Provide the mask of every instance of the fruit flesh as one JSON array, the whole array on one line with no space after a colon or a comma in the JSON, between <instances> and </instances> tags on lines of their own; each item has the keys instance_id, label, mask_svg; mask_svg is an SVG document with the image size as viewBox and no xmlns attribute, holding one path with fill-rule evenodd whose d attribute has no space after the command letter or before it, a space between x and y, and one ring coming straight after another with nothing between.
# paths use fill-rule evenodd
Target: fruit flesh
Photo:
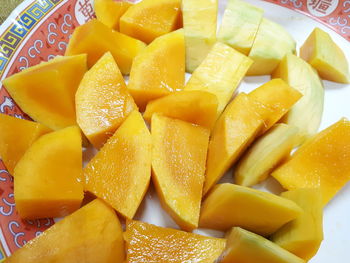
<instances>
[{"instance_id":1,"label":"fruit flesh","mask_svg":"<svg viewBox=\"0 0 350 263\"><path fill-rule=\"evenodd\" d=\"M84 189L104 200L114 208L119 213L125 217L131 219L135 214L148 188L151 175L151 136L140 113L134 110L114 134L88 164L84 169L85 184Z\"/></svg>"},{"instance_id":2,"label":"fruit flesh","mask_svg":"<svg viewBox=\"0 0 350 263\"><path fill-rule=\"evenodd\" d=\"M153 180L159 197L164 208L181 228L185 230L190 231L197 228L198 224L204 179L205 167L209 137L209 130L199 126L179 120L166 117L155 114L152 117L152 135L153 145L152 160Z\"/></svg>"},{"instance_id":3,"label":"fruit flesh","mask_svg":"<svg viewBox=\"0 0 350 263\"><path fill-rule=\"evenodd\" d=\"M119 31L119 21L121 17L129 8L132 4L128 2L124 1L116 2L112 0L94 0L94 8L96 15L97 19L103 23L110 28L115 29L113 30Z\"/></svg>"}]
</instances>

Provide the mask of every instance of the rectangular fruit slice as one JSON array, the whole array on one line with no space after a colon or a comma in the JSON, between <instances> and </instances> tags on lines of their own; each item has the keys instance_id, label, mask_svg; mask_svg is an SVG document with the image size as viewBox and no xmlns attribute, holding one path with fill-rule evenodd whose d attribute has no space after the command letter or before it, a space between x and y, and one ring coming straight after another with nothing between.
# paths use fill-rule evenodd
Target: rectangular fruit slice
<instances>
[{"instance_id":1,"label":"rectangular fruit slice","mask_svg":"<svg viewBox=\"0 0 350 263\"><path fill-rule=\"evenodd\" d=\"M15 251L10 257L5 260L6 263L37 263L60 262L109 263L123 263L125 258L124 246L123 231L120 223L113 209L99 199L96 199L58 222L34 239L30 241L23 247Z\"/></svg>"},{"instance_id":2,"label":"rectangular fruit slice","mask_svg":"<svg viewBox=\"0 0 350 263\"><path fill-rule=\"evenodd\" d=\"M159 197L164 208L181 228L189 231L197 228L199 217L205 168L209 137L209 130L199 126L179 120L170 118L156 114L152 115L152 122L151 126L152 130L153 147L152 158L153 180Z\"/></svg>"},{"instance_id":3,"label":"rectangular fruit slice","mask_svg":"<svg viewBox=\"0 0 350 263\"><path fill-rule=\"evenodd\" d=\"M265 236L269 236L286 223L298 217L302 212L301 208L292 201L273 194L246 187L226 183L217 185L209 194L202 204L200 220L200 227L215 229L225 231L232 227L238 226L258 234Z\"/></svg>"},{"instance_id":4,"label":"rectangular fruit slice","mask_svg":"<svg viewBox=\"0 0 350 263\"><path fill-rule=\"evenodd\" d=\"M151 175L151 136L142 116L138 111L133 111L114 134L88 164L84 169L85 183L85 190L90 192L109 203L112 207L125 217L131 219L135 214L148 188Z\"/></svg>"}]
</instances>

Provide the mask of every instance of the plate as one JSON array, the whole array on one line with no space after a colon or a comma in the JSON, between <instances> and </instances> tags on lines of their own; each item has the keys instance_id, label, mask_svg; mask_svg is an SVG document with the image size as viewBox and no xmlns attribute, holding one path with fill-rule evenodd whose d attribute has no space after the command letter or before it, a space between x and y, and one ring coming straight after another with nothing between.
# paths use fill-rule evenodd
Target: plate
<instances>
[{"instance_id":1,"label":"plate","mask_svg":"<svg viewBox=\"0 0 350 263\"><path fill-rule=\"evenodd\" d=\"M35 64L51 59L56 55L63 54L74 28L84 23L94 17L92 0L25 0L0 27L0 80ZM292 35L300 46L315 27L319 27L329 33L350 60L350 0L246 0L264 9L266 17L284 26ZM15 209L13 190L13 178L7 171L2 162L0 162L0 261L52 225L57 219L46 219L29 221L20 219ZM350 246L350 184L347 184L324 210L324 227L325 237L318 254L309 262L314 263L344 262L347 257ZM350 118L350 86L324 81L326 93L324 113L320 130L324 129L342 117ZM138 219L161 226L179 228L161 208L155 190L151 187L136 216ZM21 118L29 118L17 106L0 83L0 112ZM270 79L267 75L262 77L246 77L240 87L240 91L250 91ZM265 183L256 187L263 190L269 189L278 192L282 189L271 179ZM203 230L194 231L205 235L222 236L222 232ZM225 8L227 0L219 0L219 22ZM221 182L232 182L232 177L228 175L223 178Z\"/></svg>"}]
</instances>

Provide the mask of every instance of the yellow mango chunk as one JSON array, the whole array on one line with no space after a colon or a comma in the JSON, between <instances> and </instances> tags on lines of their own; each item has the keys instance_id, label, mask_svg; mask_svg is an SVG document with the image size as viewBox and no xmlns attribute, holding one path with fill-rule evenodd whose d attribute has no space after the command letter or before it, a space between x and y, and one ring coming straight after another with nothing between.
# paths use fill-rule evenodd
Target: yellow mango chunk
<instances>
[{"instance_id":1,"label":"yellow mango chunk","mask_svg":"<svg viewBox=\"0 0 350 263\"><path fill-rule=\"evenodd\" d=\"M97 19L110 28L115 29L113 30L119 31L119 21L121 17L129 8L129 7L133 5L129 2L125 1L119 1L117 2L113 0L94 0L94 8Z\"/></svg>"},{"instance_id":2,"label":"yellow mango chunk","mask_svg":"<svg viewBox=\"0 0 350 263\"><path fill-rule=\"evenodd\" d=\"M251 76L258 75L269 75L273 72L285 55L291 53L295 53L296 43L289 33L280 25L276 23L265 18L263 18L258 31L249 55L249 56L254 62L246 74Z\"/></svg>"},{"instance_id":3,"label":"yellow mango chunk","mask_svg":"<svg viewBox=\"0 0 350 263\"><path fill-rule=\"evenodd\" d=\"M216 95L218 99L218 103L217 116L219 116L225 108L228 103L231 99L235 90L236 90L248 69L251 66L252 62L249 58L228 46L222 43L218 42L213 47L206 58L205 58L201 64L194 72L186 85L184 90L200 90L210 92Z\"/></svg>"},{"instance_id":4,"label":"yellow mango chunk","mask_svg":"<svg viewBox=\"0 0 350 263\"><path fill-rule=\"evenodd\" d=\"M41 136L51 131L51 130L42 124L9 116L4 114L0 114L0 156L10 174L14 174L14 169L16 165L26 151L32 144L35 141Z\"/></svg>"},{"instance_id":5,"label":"yellow mango chunk","mask_svg":"<svg viewBox=\"0 0 350 263\"><path fill-rule=\"evenodd\" d=\"M217 185L209 194L202 204L200 220L200 227L222 230L227 230L232 227L238 226L264 236L269 236L286 223L298 217L302 212L301 208L292 201L273 194L246 187L226 183Z\"/></svg>"},{"instance_id":6,"label":"yellow mango chunk","mask_svg":"<svg viewBox=\"0 0 350 263\"><path fill-rule=\"evenodd\" d=\"M88 139L95 147L99 149L115 131L132 111L137 110L137 107L128 91L122 75L110 52L108 52L85 74L80 84L76 94L76 107L77 121L80 127Z\"/></svg>"},{"instance_id":7,"label":"yellow mango chunk","mask_svg":"<svg viewBox=\"0 0 350 263\"><path fill-rule=\"evenodd\" d=\"M275 170L272 174L282 185L285 189L290 190L301 188L315 188L320 187L322 195L323 204L326 205L336 194L350 179L350 169L349 165L350 159L350 122L344 118L311 138L294 153L290 160Z\"/></svg>"},{"instance_id":8,"label":"yellow mango chunk","mask_svg":"<svg viewBox=\"0 0 350 263\"><path fill-rule=\"evenodd\" d=\"M286 82L281 79L273 79L254 90L248 94L249 98L257 102L258 113L261 115L265 122L265 126L261 133L263 133L269 129L289 111L292 107L303 95L297 90L288 85Z\"/></svg>"},{"instance_id":9,"label":"yellow mango chunk","mask_svg":"<svg viewBox=\"0 0 350 263\"><path fill-rule=\"evenodd\" d=\"M86 23L75 28L66 50L65 55L83 54L87 54L87 64L90 69L106 52L110 51L114 58L122 74L127 75L130 73L131 66L134 59L139 53L142 50L146 47L145 43L113 30L96 19L93 19Z\"/></svg>"},{"instance_id":10,"label":"yellow mango chunk","mask_svg":"<svg viewBox=\"0 0 350 263\"><path fill-rule=\"evenodd\" d=\"M153 146L152 159L153 181L162 204L164 208L181 228L189 231L197 228L198 224L204 179L205 167L210 131L205 128L179 120L166 117L155 114L152 117L152 134Z\"/></svg>"},{"instance_id":11,"label":"yellow mango chunk","mask_svg":"<svg viewBox=\"0 0 350 263\"><path fill-rule=\"evenodd\" d=\"M62 57L57 57L47 62L43 62L38 65L31 67L11 76L3 81L5 87L12 97L24 112L28 114L32 119L50 128L55 130L71 126L76 124L75 111L75 93L81 80L87 69L86 62L86 55L78 55L80 56Z\"/></svg>"},{"instance_id":12,"label":"yellow mango chunk","mask_svg":"<svg viewBox=\"0 0 350 263\"><path fill-rule=\"evenodd\" d=\"M183 25L184 29L186 49L186 71L191 73L200 65L207 55L216 41L217 22L218 4L218 0L182 0Z\"/></svg>"},{"instance_id":13,"label":"yellow mango chunk","mask_svg":"<svg viewBox=\"0 0 350 263\"><path fill-rule=\"evenodd\" d=\"M269 240L265 238L253 233L238 227L234 227L227 235L227 245L222 257L221 263L232 263L234 262L245 263L305 263L305 261L280 247Z\"/></svg>"},{"instance_id":14,"label":"yellow mango chunk","mask_svg":"<svg viewBox=\"0 0 350 263\"><path fill-rule=\"evenodd\" d=\"M135 59L132 66L128 87L129 91L133 97L137 105L143 110L149 101L167 95L171 92L175 91L182 90L185 82L185 51L183 30L177 30L177 31L167 34L156 39L139 54Z\"/></svg>"},{"instance_id":15,"label":"yellow mango chunk","mask_svg":"<svg viewBox=\"0 0 350 263\"><path fill-rule=\"evenodd\" d=\"M298 144L302 144L308 138L316 133L320 125L322 117L324 101L324 90L323 85L318 75L308 63L292 54L287 54L273 74L273 78L281 78L292 87L304 95L290 110L283 118L283 122L295 126L299 128L299 140Z\"/></svg>"},{"instance_id":16,"label":"yellow mango chunk","mask_svg":"<svg viewBox=\"0 0 350 263\"><path fill-rule=\"evenodd\" d=\"M221 26L218 33L218 40L232 47L243 54L248 56L256 36L258 29L263 17L264 10L244 1L240 0L229 0L225 9Z\"/></svg>"},{"instance_id":17,"label":"yellow mango chunk","mask_svg":"<svg viewBox=\"0 0 350 263\"><path fill-rule=\"evenodd\" d=\"M216 123L211 135L208 152L206 173L205 182L203 190L203 194L206 194L224 174L235 162L253 141L260 132L264 123L261 117L255 110L254 104L245 93L240 93L227 107Z\"/></svg>"},{"instance_id":18,"label":"yellow mango chunk","mask_svg":"<svg viewBox=\"0 0 350 263\"><path fill-rule=\"evenodd\" d=\"M302 58L314 67L318 72L321 78L332 81L343 83L350 83L350 79L349 68L348 62L344 53L338 45L334 42L329 34L319 28L315 28L309 36L303 45L300 49L300 57Z\"/></svg>"},{"instance_id":19,"label":"yellow mango chunk","mask_svg":"<svg viewBox=\"0 0 350 263\"><path fill-rule=\"evenodd\" d=\"M151 136L140 113L134 110L128 117L115 133L106 143L88 164L84 169L85 183L84 188L108 203L123 216L130 219L134 216L148 188L151 175Z\"/></svg>"},{"instance_id":20,"label":"yellow mango chunk","mask_svg":"<svg viewBox=\"0 0 350 263\"><path fill-rule=\"evenodd\" d=\"M29 242L23 247L15 251L10 257L5 260L6 263L46 263L50 262L73 263L83 262L86 263L123 263L125 258L123 234L121 225L114 211L101 200L97 199L56 223L39 236Z\"/></svg>"},{"instance_id":21,"label":"yellow mango chunk","mask_svg":"<svg viewBox=\"0 0 350 263\"><path fill-rule=\"evenodd\" d=\"M80 130L77 126L73 126L61 130L46 134L42 136L32 144L17 164L14 171L14 192L17 211L22 218L27 219L31 219L53 217L61 217L71 213L80 207L83 196L83 188L81 183L82 167L82 142Z\"/></svg>"},{"instance_id":22,"label":"yellow mango chunk","mask_svg":"<svg viewBox=\"0 0 350 263\"><path fill-rule=\"evenodd\" d=\"M225 239L208 237L173 229L160 227L137 221L127 221L126 231L124 235L127 247L127 262L149 262L176 263L191 262L212 263L216 261L224 249L226 243Z\"/></svg>"},{"instance_id":23,"label":"yellow mango chunk","mask_svg":"<svg viewBox=\"0 0 350 263\"><path fill-rule=\"evenodd\" d=\"M120 19L120 32L140 40L148 44L158 37L171 32L177 29L181 20L181 0L143 0L129 8L126 12Z\"/></svg>"},{"instance_id":24,"label":"yellow mango chunk","mask_svg":"<svg viewBox=\"0 0 350 263\"><path fill-rule=\"evenodd\" d=\"M322 198L320 189L317 188L313 189L301 188L299 189L293 190L282 193L281 196L291 200L298 204L303 210L302 214L300 215L294 220L288 223L276 232L271 238L273 242L301 258L305 259L307 261L311 259L317 252L323 239L323 209Z\"/></svg>"},{"instance_id":25,"label":"yellow mango chunk","mask_svg":"<svg viewBox=\"0 0 350 263\"><path fill-rule=\"evenodd\" d=\"M211 129L213 126L216 120L218 101L216 96L208 92L202 91L195 91L181 91L172 93L166 96L150 102L148 103L145 111L143 116L146 121L150 122L151 118L154 113L159 113L171 118L179 119L185 121L199 125Z\"/></svg>"},{"instance_id":26,"label":"yellow mango chunk","mask_svg":"<svg viewBox=\"0 0 350 263\"><path fill-rule=\"evenodd\" d=\"M298 128L284 124L278 124L274 126L254 143L244 155L236 166L234 172L235 184L246 186L251 186L261 182L269 176L271 171L285 159L288 157L295 144L295 140L298 135Z\"/></svg>"}]
</instances>

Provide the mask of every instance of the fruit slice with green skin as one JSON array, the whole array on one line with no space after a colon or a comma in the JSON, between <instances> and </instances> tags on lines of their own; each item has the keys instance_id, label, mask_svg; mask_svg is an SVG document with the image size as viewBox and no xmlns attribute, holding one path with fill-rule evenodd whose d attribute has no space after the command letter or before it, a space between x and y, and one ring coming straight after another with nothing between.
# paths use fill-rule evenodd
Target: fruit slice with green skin
<instances>
[{"instance_id":1,"label":"fruit slice with green skin","mask_svg":"<svg viewBox=\"0 0 350 263\"><path fill-rule=\"evenodd\" d=\"M218 33L218 40L232 47L238 51L248 56L259 28L259 26L262 20L264 11L263 10L248 3L240 0L229 0L226 8L224 14L222 24Z\"/></svg>"},{"instance_id":2,"label":"fruit slice with green skin","mask_svg":"<svg viewBox=\"0 0 350 263\"><path fill-rule=\"evenodd\" d=\"M319 28L315 28L303 45L300 49L300 57L302 58L314 67L318 72L321 78L332 81L343 83L350 83L350 79L349 68L348 62L344 53L336 43L332 39L329 34L325 32Z\"/></svg>"},{"instance_id":3,"label":"fruit slice with green skin","mask_svg":"<svg viewBox=\"0 0 350 263\"><path fill-rule=\"evenodd\" d=\"M217 117L221 114L232 97L234 92L237 88L252 63L252 60L230 47L218 41L213 47L206 58L205 58L201 64L193 73L185 87L184 90L200 90L210 92L216 95L218 99Z\"/></svg>"},{"instance_id":4,"label":"fruit slice with green skin","mask_svg":"<svg viewBox=\"0 0 350 263\"><path fill-rule=\"evenodd\" d=\"M320 125L322 117L324 101L324 90L323 85L317 73L308 63L292 54L288 54L283 59L278 67L272 76L275 78L280 78L287 82L292 87L304 95L291 109L284 117L283 120L286 124L293 125L299 128L300 137L297 144L301 144L308 138L316 133Z\"/></svg>"},{"instance_id":5,"label":"fruit slice with green skin","mask_svg":"<svg viewBox=\"0 0 350 263\"><path fill-rule=\"evenodd\" d=\"M286 54L291 53L295 53L296 43L289 33L280 25L276 23L265 18L263 18L254 42L250 52L249 56L254 62L246 74L251 76L258 75L270 75L275 69Z\"/></svg>"},{"instance_id":6,"label":"fruit slice with green skin","mask_svg":"<svg viewBox=\"0 0 350 263\"><path fill-rule=\"evenodd\" d=\"M284 124L277 124L255 142L243 156L240 160L235 169L234 172L235 183L244 186L252 186L266 179L271 171L284 159L289 155L295 144L295 140L298 134L298 128Z\"/></svg>"},{"instance_id":7,"label":"fruit slice with green skin","mask_svg":"<svg viewBox=\"0 0 350 263\"><path fill-rule=\"evenodd\" d=\"M192 73L203 61L216 41L217 20L218 6L218 0L183 0L182 2L183 22L186 47L186 71Z\"/></svg>"},{"instance_id":8,"label":"fruit slice with green skin","mask_svg":"<svg viewBox=\"0 0 350 263\"><path fill-rule=\"evenodd\" d=\"M271 237L271 240L281 247L302 258L307 261L311 259L317 252L323 239L323 208L321 192L319 188L302 188L294 190L288 191L281 194L282 197L289 199L297 203L303 210L302 214L300 215L294 220L286 224Z\"/></svg>"},{"instance_id":9,"label":"fruit slice with green skin","mask_svg":"<svg viewBox=\"0 0 350 263\"><path fill-rule=\"evenodd\" d=\"M233 262L246 263L305 263L305 261L280 247L269 240L261 236L238 227L234 227L228 232L226 236L227 240L227 245L222 257L221 263L231 263Z\"/></svg>"}]
</instances>

